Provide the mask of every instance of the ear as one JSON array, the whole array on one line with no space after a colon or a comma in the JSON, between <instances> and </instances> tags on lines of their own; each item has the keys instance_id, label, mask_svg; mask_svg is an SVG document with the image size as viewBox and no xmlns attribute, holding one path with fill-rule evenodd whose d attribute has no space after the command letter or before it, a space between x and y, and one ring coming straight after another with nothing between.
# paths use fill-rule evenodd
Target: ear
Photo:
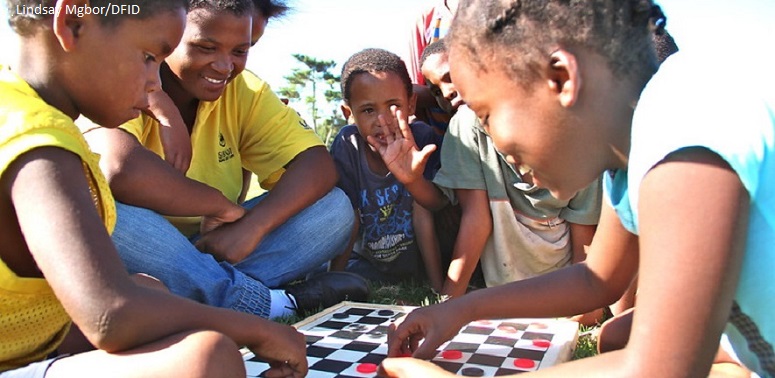
<instances>
[{"instance_id":1,"label":"ear","mask_svg":"<svg viewBox=\"0 0 775 378\"><path fill-rule=\"evenodd\" d=\"M561 105L564 107L572 107L578 99L579 91L581 87L581 75L578 69L577 62L575 55L564 49L559 49L550 55L550 63L548 77L548 84L551 91L557 94Z\"/></svg>"},{"instance_id":2,"label":"ear","mask_svg":"<svg viewBox=\"0 0 775 378\"><path fill-rule=\"evenodd\" d=\"M346 121L350 124L355 123L350 120L352 113L350 106L345 103L340 106L340 108Z\"/></svg>"},{"instance_id":3,"label":"ear","mask_svg":"<svg viewBox=\"0 0 775 378\"><path fill-rule=\"evenodd\" d=\"M82 32L83 18L67 10L76 7L80 7L89 6L89 0L61 0L56 3L53 25L53 30L57 39L64 51L71 51L74 47Z\"/></svg>"},{"instance_id":4,"label":"ear","mask_svg":"<svg viewBox=\"0 0 775 378\"><path fill-rule=\"evenodd\" d=\"M413 92L411 96L408 99L408 107L407 116L410 116L415 115L416 106L417 98L417 93Z\"/></svg>"}]
</instances>

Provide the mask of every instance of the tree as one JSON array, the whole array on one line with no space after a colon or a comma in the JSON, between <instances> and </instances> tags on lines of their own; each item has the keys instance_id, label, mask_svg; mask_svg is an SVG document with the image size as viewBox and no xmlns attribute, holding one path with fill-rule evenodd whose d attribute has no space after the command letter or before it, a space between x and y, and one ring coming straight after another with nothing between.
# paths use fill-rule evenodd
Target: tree
<instances>
[{"instance_id":1,"label":"tree","mask_svg":"<svg viewBox=\"0 0 775 378\"><path fill-rule=\"evenodd\" d=\"M342 100L342 95L339 87L340 77L330 72L337 64L333 61L320 60L301 54L293 54L294 58L305 66L301 68L294 68L291 74L284 77L288 85L279 89L278 93L282 96L288 98L290 102L301 102L307 106L313 129L329 147L336 133L347 123L338 111L338 105Z\"/></svg>"}]
</instances>

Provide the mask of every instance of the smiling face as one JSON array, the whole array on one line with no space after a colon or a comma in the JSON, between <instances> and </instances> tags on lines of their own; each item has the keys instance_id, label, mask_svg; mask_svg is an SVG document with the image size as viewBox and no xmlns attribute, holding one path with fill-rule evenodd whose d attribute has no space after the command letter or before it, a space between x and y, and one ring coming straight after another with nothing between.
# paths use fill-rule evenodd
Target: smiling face
<instances>
[{"instance_id":1,"label":"smiling face","mask_svg":"<svg viewBox=\"0 0 775 378\"><path fill-rule=\"evenodd\" d=\"M140 110L148 106L147 92L159 88L159 68L161 63L172 51L180 40L185 24L186 12L182 8L174 11L165 11L145 19L126 19L114 26L104 26L97 22L83 23L73 64L62 65L71 72L65 75L60 85L68 91L76 111L105 127L115 127L140 115Z\"/></svg>"},{"instance_id":2,"label":"smiling face","mask_svg":"<svg viewBox=\"0 0 775 378\"><path fill-rule=\"evenodd\" d=\"M430 55L426 58L421 67L422 73L430 90L440 107L450 114L454 114L457 110L464 102L457 90L451 79L449 61L447 53L440 53Z\"/></svg>"},{"instance_id":3,"label":"smiling face","mask_svg":"<svg viewBox=\"0 0 775 378\"><path fill-rule=\"evenodd\" d=\"M166 61L178 84L189 96L202 101L215 101L221 96L227 83L244 70L251 42L251 15L237 16L228 12L217 12L204 9L195 9L189 13L185 31L179 46Z\"/></svg>"},{"instance_id":4,"label":"smiling face","mask_svg":"<svg viewBox=\"0 0 775 378\"><path fill-rule=\"evenodd\" d=\"M344 107L346 115L351 114L360 133L363 137L372 136L383 141L385 132L379 123L378 116L382 115L386 122L394 122L391 110L392 105L403 111L405 122L409 115L414 113L415 101L415 95L408 96L406 86L399 76L392 72L377 72L373 73L360 73L352 78L350 99Z\"/></svg>"},{"instance_id":5,"label":"smiling face","mask_svg":"<svg viewBox=\"0 0 775 378\"><path fill-rule=\"evenodd\" d=\"M477 114L498 150L506 156L509 163L514 164L520 172L532 171L533 183L550 191L554 197L565 200L569 199L599 176L599 170L587 164L592 160L587 150L597 147L580 125L582 122L573 110L561 105L557 93L548 78L540 78L530 83L528 88L491 64L487 71L479 68L454 48L450 56L452 63L452 72L457 88L469 107Z\"/></svg>"}]
</instances>

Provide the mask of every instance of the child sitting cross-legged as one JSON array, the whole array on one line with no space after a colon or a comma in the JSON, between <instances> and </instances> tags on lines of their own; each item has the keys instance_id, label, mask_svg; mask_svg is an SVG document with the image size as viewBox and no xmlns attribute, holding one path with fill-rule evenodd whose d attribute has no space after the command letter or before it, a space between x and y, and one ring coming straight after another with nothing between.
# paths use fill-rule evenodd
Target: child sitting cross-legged
<instances>
[{"instance_id":1,"label":"child sitting cross-legged","mask_svg":"<svg viewBox=\"0 0 775 378\"><path fill-rule=\"evenodd\" d=\"M438 291L442 287L440 261L431 212L417 205L407 189L395 178L367 139L382 139L386 132L384 122L393 118L391 108L403 109L407 116L414 111L415 98L405 64L397 55L381 49L367 49L353 55L344 65L341 81L344 104L342 108L346 118L354 120L355 125L344 126L330 148L340 177L337 185L348 195L359 220L352 240L345 252L331 263L331 270L346 269L375 281L394 282L406 279L423 277L422 265L432 286ZM415 122L410 126L422 147L441 145L441 139L425 123ZM438 167L438 156L433 155L423 174L430 179ZM354 244L354 256L349 255Z\"/></svg>"}]
</instances>

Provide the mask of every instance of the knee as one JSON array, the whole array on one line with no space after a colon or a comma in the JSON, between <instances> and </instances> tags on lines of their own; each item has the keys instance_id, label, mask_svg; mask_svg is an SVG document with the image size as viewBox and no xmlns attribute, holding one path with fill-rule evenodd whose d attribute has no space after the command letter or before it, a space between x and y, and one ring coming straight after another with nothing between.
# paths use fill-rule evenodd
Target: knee
<instances>
[{"instance_id":1,"label":"knee","mask_svg":"<svg viewBox=\"0 0 775 378\"><path fill-rule=\"evenodd\" d=\"M185 351L186 359L185 365L191 376L202 377L210 377L223 376L234 377L246 375L243 359L235 342L225 335L214 331L200 331L188 335L183 342Z\"/></svg>"},{"instance_id":2,"label":"knee","mask_svg":"<svg viewBox=\"0 0 775 378\"><path fill-rule=\"evenodd\" d=\"M325 202L323 207L325 211L335 224L340 226L345 230L350 231L354 225L355 218L352 206L346 194L339 188L336 187L323 198Z\"/></svg>"}]
</instances>

